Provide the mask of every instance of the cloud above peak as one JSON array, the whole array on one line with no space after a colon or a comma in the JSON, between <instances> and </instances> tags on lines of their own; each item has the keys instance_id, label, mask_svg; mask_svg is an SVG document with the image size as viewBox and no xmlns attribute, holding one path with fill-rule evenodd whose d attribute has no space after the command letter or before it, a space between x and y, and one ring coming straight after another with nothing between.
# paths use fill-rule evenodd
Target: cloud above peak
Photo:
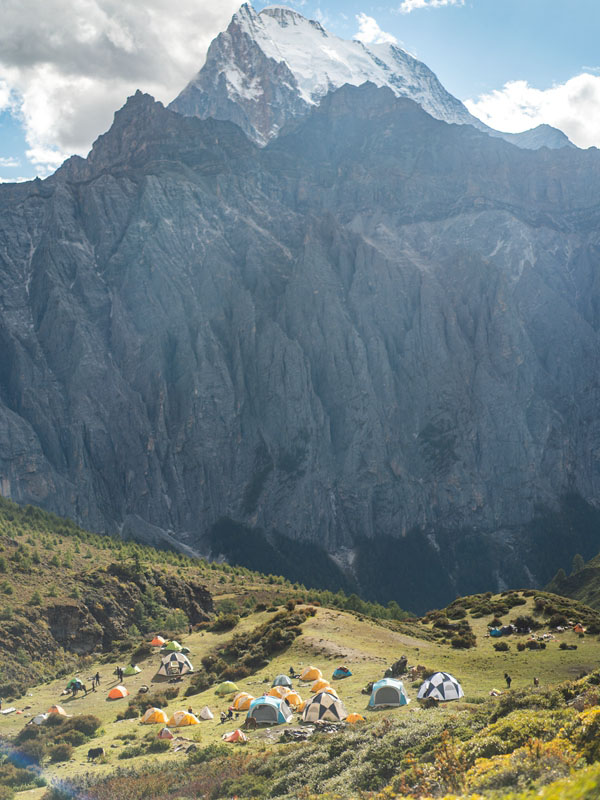
<instances>
[{"instance_id":1,"label":"cloud above peak","mask_svg":"<svg viewBox=\"0 0 600 800\"><path fill-rule=\"evenodd\" d=\"M358 32L352 37L368 44L379 44L384 43L397 44L397 40L395 36L382 30L374 18L367 15L361 12L355 16L359 26Z\"/></svg>"},{"instance_id":2,"label":"cloud above peak","mask_svg":"<svg viewBox=\"0 0 600 800\"><path fill-rule=\"evenodd\" d=\"M169 0L145 0L143 6L135 0L16 0L9 0L3 6L0 30L0 109L9 107L22 119L29 148L28 156L43 176L73 153L85 155L94 139L109 127L114 112L138 87L164 102L168 102L178 93L201 66L210 41L227 23L240 4L238 0L179 0L175 8Z\"/></svg>"},{"instance_id":3,"label":"cloud above peak","mask_svg":"<svg viewBox=\"0 0 600 800\"><path fill-rule=\"evenodd\" d=\"M583 73L563 83L544 90L536 89L523 80L512 81L505 84L503 88L464 102L469 111L491 127L508 132L519 132L545 123L560 129L579 147L600 146L600 76Z\"/></svg>"},{"instance_id":4,"label":"cloud above peak","mask_svg":"<svg viewBox=\"0 0 600 800\"><path fill-rule=\"evenodd\" d=\"M466 0L403 0L403 1L397 10L401 13L410 13L415 10L424 9L438 8L446 6L463 6L465 1Z\"/></svg>"}]
</instances>

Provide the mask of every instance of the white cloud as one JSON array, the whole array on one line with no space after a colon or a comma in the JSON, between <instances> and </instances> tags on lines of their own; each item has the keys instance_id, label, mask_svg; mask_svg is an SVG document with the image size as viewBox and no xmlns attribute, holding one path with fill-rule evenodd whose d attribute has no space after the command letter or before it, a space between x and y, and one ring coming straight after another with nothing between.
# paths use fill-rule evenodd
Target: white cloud
<instances>
[{"instance_id":1,"label":"white cloud","mask_svg":"<svg viewBox=\"0 0 600 800\"><path fill-rule=\"evenodd\" d=\"M353 38L368 43L375 44L386 43L397 44L397 39L392 34L382 31L375 19L361 12L355 16L360 28Z\"/></svg>"},{"instance_id":2,"label":"white cloud","mask_svg":"<svg viewBox=\"0 0 600 800\"><path fill-rule=\"evenodd\" d=\"M415 10L430 8L437 8L445 6L451 6L456 5L460 6L464 5L464 0L404 0L399 7L398 11L402 13L410 13Z\"/></svg>"},{"instance_id":3,"label":"white cloud","mask_svg":"<svg viewBox=\"0 0 600 800\"><path fill-rule=\"evenodd\" d=\"M7 167L17 167L21 165L21 161L17 158L11 157L0 157L0 167L4 168Z\"/></svg>"},{"instance_id":4,"label":"white cloud","mask_svg":"<svg viewBox=\"0 0 600 800\"><path fill-rule=\"evenodd\" d=\"M29 149L28 156L37 166L40 175L47 174L73 153L85 155L94 139L111 125L113 114L136 89L140 88L166 103L176 95L203 64L207 47L216 34L225 28L241 0L180 0L175 4L167 0L85 0L8 0L3 4L0 31L0 110L10 107L22 120Z\"/></svg>"},{"instance_id":5,"label":"white cloud","mask_svg":"<svg viewBox=\"0 0 600 800\"><path fill-rule=\"evenodd\" d=\"M506 132L519 132L545 123L561 129L579 147L600 146L600 76L583 73L563 83L544 90L536 89L523 80L506 83L503 88L473 99L466 100L465 104L470 112L492 127Z\"/></svg>"}]
</instances>

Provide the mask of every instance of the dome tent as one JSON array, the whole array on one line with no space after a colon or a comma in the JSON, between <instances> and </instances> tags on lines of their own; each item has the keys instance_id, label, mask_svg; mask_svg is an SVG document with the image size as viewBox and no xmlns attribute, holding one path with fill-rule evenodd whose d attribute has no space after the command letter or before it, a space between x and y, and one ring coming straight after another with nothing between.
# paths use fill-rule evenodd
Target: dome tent
<instances>
[{"instance_id":1,"label":"dome tent","mask_svg":"<svg viewBox=\"0 0 600 800\"><path fill-rule=\"evenodd\" d=\"M465 695L460 684L452 675L442 672L437 672L428 679L424 681L419 689L417 697L420 700L431 698L444 702L458 699Z\"/></svg>"},{"instance_id":2,"label":"dome tent","mask_svg":"<svg viewBox=\"0 0 600 800\"><path fill-rule=\"evenodd\" d=\"M288 722L292 717L292 712L289 706L283 700L268 696L262 696L253 701L250 706L247 716L248 719L253 718L259 723L272 724L280 724Z\"/></svg>"},{"instance_id":3,"label":"dome tent","mask_svg":"<svg viewBox=\"0 0 600 800\"><path fill-rule=\"evenodd\" d=\"M171 640L165 645L165 649L170 652L178 652L182 650L182 646L175 640Z\"/></svg>"},{"instance_id":4,"label":"dome tent","mask_svg":"<svg viewBox=\"0 0 600 800\"><path fill-rule=\"evenodd\" d=\"M118 685L109 691L107 700L108 699L112 700L121 699L129 695L129 692L126 687L122 686L123 685Z\"/></svg>"},{"instance_id":5,"label":"dome tent","mask_svg":"<svg viewBox=\"0 0 600 800\"><path fill-rule=\"evenodd\" d=\"M212 712L209 708L208 706L204 706L199 713L199 715L200 719L205 720L211 720L215 717L214 716Z\"/></svg>"},{"instance_id":6,"label":"dome tent","mask_svg":"<svg viewBox=\"0 0 600 800\"><path fill-rule=\"evenodd\" d=\"M284 699L292 690L285 686L280 686L278 685L271 688L267 694L270 696L279 698Z\"/></svg>"},{"instance_id":7,"label":"dome tent","mask_svg":"<svg viewBox=\"0 0 600 800\"><path fill-rule=\"evenodd\" d=\"M136 665L130 664L124 669L123 674L125 676L131 676L140 673L141 671L140 667Z\"/></svg>"},{"instance_id":8,"label":"dome tent","mask_svg":"<svg viewBox=\"0 0 600 800\"><path fill-rule=\"evenodd\" d=\"M347 717L347 713L342 702L336 697L326 692L320 692L308 701L302 714L302 721L307 722L330 721L337 722L342 721Z\"/></svg>"},{"instance_id":9,"label":"dome tent","mask_svg":"<svg viewBox=\"0 0 600 800\"><path fill-rule=\"evenodd\" d=\"M161 739L172 740L174 737L173 733L171 733L167 727L165 727L160 730L158 734L158 738Z\"/></svg>"},{"instance_id":10,"label":"dome tent","mask_svg":"<svg viewBox=\"0 0 600 800\"><path fill-rule=\"evenodd\" d=\"M231 681L225 681L220 684L215 690L217 694L222 695L232 694L239 691L237 685Z\"/></svg>"},{"instance_id":11,"label":"dome tent","mask_svg":"<svg viewBox=\"0 0 600 800\"><path fill-rule=\"evenodd\" d=\"M304 681L311 682L318 680L322 678L322 672L317 668L313 666L309 666L304 669L300 675L300 680Z\"/></svg>"},{"instance_id":12,"label":"dome tent","mask_svg":"<svg viewBox=\"0 0 600 800\"><path fill-rule=\"evenodd\" d=\"M255 698L247 692L239 692L233 699L232 704L232 708L237 711L247 711Z\"/></svg>"},{"instance_id":13,"label":"dome tent","mask_svg":"<svg viewBox=\"0 0 600 800\"><path fill-rule=\"evenodd\" d=\"M327 688L331 688L329 683L326 679L320 678L315 681L310 688L311 693L316 693L322 691Z\"/></svg>"},{"instance_id":14,"label":"dome tent","mask_svg":"<svg viewBox=\"0 0 600 800\"><path fill-rule=\"evenodd\" d=\"M175 711L167 723L168 727L178 727L201 724L195 715L186 711L181 710L179 711Z\"/></svg>"},{"instance_id":15,"label":"dome tent","mask_svg":"<svg viewBox=\"0 0 600 800\"><path fill-rule=\"evenodd\" d=\"M147 709L141 719L141 724L156 724L160 723L164 725L168 722L168 718L165 712L160 709L155 707L152 707Z\"/></svg>"},{"instance_id":16,"label":"dome tent","mask_svg":"<svg viewBox=\"0 0 600 800\"><path fill-rule=\"evenodd\" d=\"M176 676L186 674L189 672L193 672L193 666L187 656L178 652L173 652L166 655L161 658L161 666L158 671L158 675L165 676Z\"/></svg>"},{"instance_id":17,"label":"dome tent","mask_svg":"<svg viewBox=\"0 0 600 800\"><path fill-rule=\"evenodd\" d=\"M166 641L162 636L156 635L149 644L153 647L161 647L165 645Z\"/></svg>"},{"instance_id":18,"label":"dome tent","mask_svg":"<svg viewBox=\"0 0 600 800\"><path fill-rule=\"evenodd\" d=\"M344 666L340 666L333 671L332 677L337 680L340 680L347 677L351 676L352 672L348 668Z\"/></svg>"},{"instance_id":19,"label":"dome tent","mask_svg":"<svg viewBox=\"0 0 600 800\"><path fill-rule=\"evenodd\" d=\"M391 706L396 707L406 705L410 702L402 682L398 680L390 678L384 678L373 685L371 696L368 705L370 709L386 706Z\"/></svg>"},{"instance_id":20,"label":"dome tent","mask_svg":"<svg viewBox=\"0 0 600 800\"><path fill-rule=\"evenodd\" d=\"M283 674L279 674L274 680L271 687L282 686L292 688L292 682L289 676Z\"/></svg>"}]
</instances>

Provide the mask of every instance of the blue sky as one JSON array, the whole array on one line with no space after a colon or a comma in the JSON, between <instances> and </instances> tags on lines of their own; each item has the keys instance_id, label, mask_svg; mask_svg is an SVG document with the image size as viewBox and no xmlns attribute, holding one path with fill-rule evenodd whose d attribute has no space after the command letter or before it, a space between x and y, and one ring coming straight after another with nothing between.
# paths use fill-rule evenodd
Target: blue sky
<instances>
[{"instance_id":1,"label":"blue sky","mask_svg":"<svg viewBox=\"0 0 600 800\"><path fill-rule=\"evenodd\" d=\"M139 12L139 0L22 0L3 9L0 33L0 181L49 174L71 152L85 154L94 138L108 128L114 112L137 87L167 103L199 68L210 40L227 25L240 0L145 0L143 16ZM355 0L287 0L283 3L320 22L330 31L344 38L353 38L359 30L359 18L368 19L369 30L383 31L433 69L447 89L466 103L471 111L493 126L505 130L523 130L545 121L562 129L580 146L600 145L600 0L396 0L392 3ZM271 3L255 0L254 7L260 10Z\"/></svg>"}]
</instances>

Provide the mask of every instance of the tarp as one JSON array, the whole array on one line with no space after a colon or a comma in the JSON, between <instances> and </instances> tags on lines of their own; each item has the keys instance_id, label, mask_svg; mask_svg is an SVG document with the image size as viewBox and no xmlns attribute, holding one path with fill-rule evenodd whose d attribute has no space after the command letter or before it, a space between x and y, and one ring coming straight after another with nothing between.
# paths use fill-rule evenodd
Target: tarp
<instances>
[{"instance_id":1,"label":"tarp","mask_svg":"<svg viewBox=\"0 0 600 800\"><path fill-rule=\"evenodd\" d=\"M348 668L344 666L340 666L334 670L333 674L333 678L339 680L351 676L352 672Z\"/></svg>"},{"instance_id":2,"label":"tarp","mask_svg":"<svg viewBox=\"0 0 600 800\"><path fill-rule=\"evenodd\" d=\"M300 675L300 680L310 682L315 681L322 678L322 672L317 668L313 666L309 666L304 669Z\"/></svg>"},{"instance_id":3,"label":"tarp","mask_svg":"<svg viewBox=\"0 0 600 800\"><path fill-rule=\"evenodd\" d=\"M248 737L239 729L232 732L223 734L222 739L227 742L234 743L245 743L248 741Z\"/></svg>"},{"instance_id":4,"label":"tarp","mask_svg":"<svg viewBox=\"0 0 600 800\"><path fill-rule=\"evenodd\" d=\"M187 656L178 652L171 652L161 658L161 666L158 671L158 675L161 675L169 677L186 674L193 671L193 666Z\"/></svg>"},{"instance_id":5,"label":"tarp","mask_svg":"<svg viewBox=\"0 0 600 800\"><path fill-rule=\"evenodd\" d=\"M289 706L283 700L268 696L258 697L251 704L246 718L254 718L258 723L273 724L279 724L287 722L292 718L292 712Z\"/></svg>"},{"instance_id":6,"label":"tarp","mask_svg":"<svg viewBox=\"0 0 600 800\"><path fill-rule=\"evenodd\" d=\"M175 711L169 720L167 724L170 727L179 727L200 724L198 718L192 713L185 711Z\"/></svg>"},{"instance_id":7,"label":"tarp","mask_svg":"<svg viewBox=\"0 0 600 800\"><path fill-rule=\"evenodd\" d=\"M214 718L214 716L211 710L210 710L208 706L204 706L200 711L198 716L203 720L210 720Z\"/></svg>"},{"instance_id":8,"label":"tarp","mask_svg":"<svg viewBox=\"0 0 600 800\"><path fill-rule=\"evenodd\" d=\"M167 723L168 719L167 714L162 710L153 706L146 711L141 719L141 724L156 724L160 723L164 725Z\"/></svg>"},{"instance_id":9,"label":"tarp","mask_svg":"<svg viewBox=\"0 0 600 800\"><path fill-rule=\"evenodd\" d=\"M125 676L129 676L137 674L141 672L141 670L139 666L130 664L124 669L123 673Z\"/></svg>"},{"instance_id":10,"label":"tarp","mask_svg":"<svg viewBox=\"0 0 600 800\"><path fill-rule=\"evenodd\" d=\"M283 674L279 674L274 680L271 687L280 686L284 686L290 688L292 687L292 682L289 676Z\"/></svg>"},{"instance_id":11,"label":"tarp","mask_svg":"<svg viewBox=\"0 0 600 800\"><path fill-rule=\"evenodd\" d=\"M456 700L465 695L460 684L452 675L442 672L437 672L422 684L418 693L418 699L425 699L430 697L442 702Z\"/></svg>"},{"instance_id":12,"label":"tarp","mask_svg":"<svg viewBox=\"0 0 600 800\"><path fill-rule=\"evenodd\" d=\"M161 636L155 636L149 645L154 646L162 647L166 642L166 640Z\"/></svg>"},{"instance_id":13,"label":"tarp","mask_svg":"<svg viewBox=\"0 0 600 800\"><path fill-rule=\"evenodd\" d=\"M114 700L123 698L129 695L129 692L126 687L122 686L123 685L118 685L109 691L108 695L108 699Z\"/></svg>"},{"instance_id":14,"label":"tarp","mask_svg":"<svg viewBox=\"0 0 600 800\"><path fill-rule=\"evenodd\" d=\"M308 701L302 714L302 720L306 722L329 721L338 722L343 720L347 717L347 713L342 702L336 697L326 692L320 692Z\"/></svg>"},{"instance_id":15,"label":"tarp","mask_svg":"<svg viewBox=\"0 0 600 800\"><path fill-rule=\"evenodd\" d=\"M402 682L396 679L390 678L384 678L374 684L369 702L368 707L372 709L379 707L388 706L396 707L406 705L410 702Z\"/></svg>"},{"instance_id":16,"label":"tarp","mask_svg":"<svg viewBox=\"0 0 600 800\"><path fill-rule=\"evenodd\" d=\"M217 694L221 695L225 695L234 693L240 691L234 682L229 681L225 681L220 684L215 690Z\"/></svg>"}]
</instances>

